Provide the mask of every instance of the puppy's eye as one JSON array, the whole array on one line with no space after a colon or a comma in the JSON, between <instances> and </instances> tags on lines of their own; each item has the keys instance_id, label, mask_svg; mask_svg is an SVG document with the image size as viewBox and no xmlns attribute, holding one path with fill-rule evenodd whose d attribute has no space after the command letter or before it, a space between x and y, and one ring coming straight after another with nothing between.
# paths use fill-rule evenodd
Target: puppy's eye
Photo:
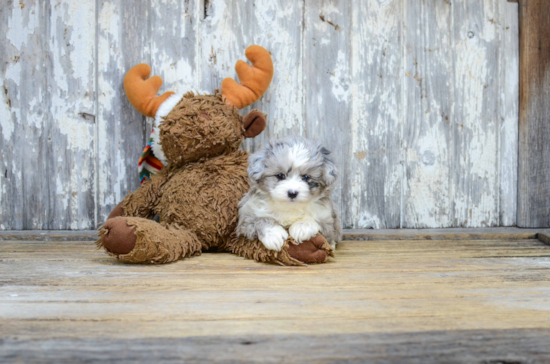
<instances>
[{"instance_id":1,"label":"puppy's eye","mask_svg":"<svg viewBox=\"0 0 550 364\"><path fill-rule=\"evenodd\" d=\"M280 173L276 175L277 179L280 180L285 180L286 178L286 176L284 174Z\"/></svg>"},{"instance_id":2,"label":"puppy's eye","mask_svg":"<svg viewBox=\"0 0 550 364\"><path fill-rule=\"evenodd\" d=\"M305 182L307 182L312 178L308 175L303 175L302 178Z\"/></svg>"}]
</instances>

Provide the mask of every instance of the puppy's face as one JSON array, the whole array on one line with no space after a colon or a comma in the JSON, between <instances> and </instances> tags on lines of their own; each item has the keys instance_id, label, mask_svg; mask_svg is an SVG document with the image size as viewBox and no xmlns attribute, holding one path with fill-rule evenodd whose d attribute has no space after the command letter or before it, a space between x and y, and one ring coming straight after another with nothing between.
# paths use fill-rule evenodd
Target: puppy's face
<instances>
[{"instance_id":1,"label":"puppy's face","mask_svg":"<svg viewBox=\"0 0 550 364\"><path fill-rule=\"evenodd\" d=\"M330 152L321 146L317 141L296 137L290 137L273 142L250 157L250 162L248 171L252 184L256 184L263 191L276 201L292 203L307 202L326 191L336 181L336 167L328 157Z\"/></svg>"}]
</instances>

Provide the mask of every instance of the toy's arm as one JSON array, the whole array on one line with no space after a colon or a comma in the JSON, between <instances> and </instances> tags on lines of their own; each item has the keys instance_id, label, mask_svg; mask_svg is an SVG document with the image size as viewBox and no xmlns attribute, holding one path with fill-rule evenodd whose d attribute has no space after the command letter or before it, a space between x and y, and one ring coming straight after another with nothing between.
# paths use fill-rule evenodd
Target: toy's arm
<instances>
[{"instance_id":1,"label":"toy's arm","mask_svg":"<svg viewBox=\"0 0 550 364\"><path fill-rule=\"evenodd\" d=\"M144 183L133 193L128 194L122 202L114 208L108 218L108 219L120 216L151 218L155 216L155 209L162 194L162 187L169 178L166 167L160 172L153 176L150 181Z\"/></svg>"}]
</instances>

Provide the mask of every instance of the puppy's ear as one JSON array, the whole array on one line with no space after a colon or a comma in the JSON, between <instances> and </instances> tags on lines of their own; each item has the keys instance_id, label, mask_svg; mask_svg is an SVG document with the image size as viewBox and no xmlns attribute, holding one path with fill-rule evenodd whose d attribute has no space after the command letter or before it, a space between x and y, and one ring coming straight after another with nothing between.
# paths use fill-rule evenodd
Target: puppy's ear
<instances>
[{"instance_id":1,"label":"puppy's ear","mask_svg":"<svg viewBox=\"0 0 550 364\"><path fill-rule=\"evenodd\" d=\"M332 153L324 147L320 147L320 151L323 157L324 165L324 178L327 186L330 186L334 184L338 176L336 166L330 157L328 156Z\"/></svg>"},{"instance_id":2,"label":"puppy's ear","mask_svg":"<svg viewBox=\"0 0 550 364\"><path fill-rule=\"evenodd\" d=\"M256 152L249 157L249 161L248 172L249 178L255 183L259 183L262 177L266 167L264 163L267 155L265 148Z\"/></svg>"},{"instance_id":3,"label":"puppy's ear","mask_svg":"<svg viewBox=\"0 0 550 364\"><path fill-rule=\"evenodd\" d=\"M265 129L266 125L266 119L267 119L266 115L256 110L251 110L243 119L243 126L245 130L243 134L247 138L253 138L261 133Z\"/></svg>"}]
</instances>

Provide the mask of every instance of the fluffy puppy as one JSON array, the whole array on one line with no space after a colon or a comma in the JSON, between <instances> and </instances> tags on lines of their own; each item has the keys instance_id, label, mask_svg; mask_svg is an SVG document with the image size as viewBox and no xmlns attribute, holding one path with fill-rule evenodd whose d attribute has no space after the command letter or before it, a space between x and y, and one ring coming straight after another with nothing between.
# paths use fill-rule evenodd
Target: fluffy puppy
<instances>
[{"instance_id":1,"label":"fluffy puppy","mask_svg":"<svg viewBox=\"0 0 550 364\"><path fill-rule=\"evenodd\" d=\"M337 178L336 166L328 157L330 152L321 146L319 142L299 137L289 137L274 141L249 157L248 173L251 189L239 203L239 219L236 234L252 239L259 239L267 249L280 251L289 233L299 244L321 233L333 248L341 239L341 223L335 206L329 195Z\"/></svg>"}]
</instances>

